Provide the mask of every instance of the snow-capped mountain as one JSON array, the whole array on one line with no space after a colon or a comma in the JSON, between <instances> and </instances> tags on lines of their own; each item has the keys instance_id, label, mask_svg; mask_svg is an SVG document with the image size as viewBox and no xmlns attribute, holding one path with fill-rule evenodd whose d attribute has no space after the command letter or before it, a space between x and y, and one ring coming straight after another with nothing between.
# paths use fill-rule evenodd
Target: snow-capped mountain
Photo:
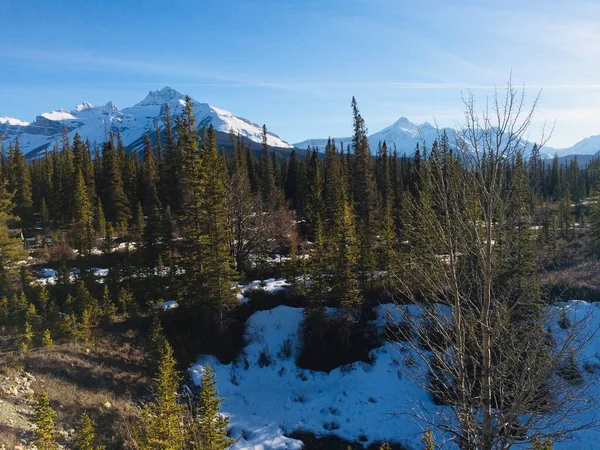
<instances>
[{"instance_id":1,"label":"snow-capped mountain","mask_svg":"<svg viewBox=\"0 0 600 450\"><path fill-rule=\"evenodd\" d=\"M413 155L417 144L421 145L424 143L429 146L446 130L449 137L453 136L454 131L450 128L446 128L438 129L426 122L419 125L415 124L403 116L391 125L369 136L369 143L372 153L376 153L379 143L386 142L389 150L397 149L398 154ZM316 147L323 151L328 139L309 139L293 145L304 150L307 146ZM345 138L335 138L336 143L343 142L345 146L351 143L352 138L347 137Z\"/></svg>"},{"instance_id":2,"label":"snow-capped mountain","mask_svg":"<svg viewBox=\"0 0 600 450\"><path fill-rule=\"evenodd\" d=\"M84 102L71 110L57 110L41 114L31 123L8 117L0 117L0 134L6 142L14 141L18 137L22 151L32 156L60 141L65 128L72 139L76 132L84 139L88 139L92 142L100 143L107 140L110 131L119 132L126 147L135 148L140 146L142 137L146 132L153 133L157 125L163 129L165 106L169 106L172 116L177 116L183 111L185 95L169 87L151 92L140 102L133 106L122 109L110 102L102 106L95 106L88 102ZM193 100L193 109L200 127L212 124L218 132L228 133L232 130L249 140L258 143L262 142L262 127L254 122L235 115L230 112ZM268 132L267 142L271 147L284 148L293 147L273 133Z\"/></svg>"},{"instance_id":3,"label":"snow-capped mountain","mask_svg":"<svg viewBox=\"0 0 600 450\"><path fill-rule=\"evenodd\" d=\"M409 156L413 155L417 144L422 148L424 143L428 148L435 140L439 140L443 133L447 134L451 147L455 141L455 130L451 128L437 128L427 122L417 125L405 117L401 117L391 125L375 133L371 134L368 138L371 152L375 154L380 143L386 142L388 148L391 152L395 148L399 155L405 154ZM592 136L576 144L568 149L556 149L544 146L541 152L543 157L552 158L556 152L561 156L575 154L594 154L600 150L600 136ZM328 139L308 139L301 142L295 143L294 146L301 149L305 149L309 146L323 151ZM525 154L529 154L534 143L523 140L521 145ZM335 138L336 145L343 141L344 148L352 142L352 137Z\"/></svg>"},{"instance_id":4,"label":"snow-capped mountain","mask_svg":"<svg viewBox=\"0 0 600 450\"><path fill-rule=\"evenodd\" d=\"M555 152L559 157L571 155L594 155L600 152L600 135L593 135L582 140L578 142L574 145L568 148L556 149L552 152L553 156Z\"/></svg>"}]
</instances>

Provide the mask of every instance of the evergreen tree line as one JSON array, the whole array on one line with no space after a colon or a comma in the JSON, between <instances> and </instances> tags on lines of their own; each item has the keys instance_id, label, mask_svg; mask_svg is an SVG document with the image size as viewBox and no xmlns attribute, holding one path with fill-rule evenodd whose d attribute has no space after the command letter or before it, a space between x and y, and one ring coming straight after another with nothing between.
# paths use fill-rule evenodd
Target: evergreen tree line
<instances>
[{"instance_id":1,"label":"evergreen tree line","mask_svg":"<svg viewBox=\"0 0 600 450\"><path fill-rule=\"evenodd\" d=\"M143 137L143 151L126 152L120 134L112 134L101 146L75 135L72 142L66 135L46 155L27 163L17 140L0 156L0 214L0 224L7 229L22 224L62 232L81 256L97 248L110 255L115 237L136 242L142 263L152 274L169 273L170 279L149 296L154 299L173 295L199 313L209 329L221 333L227 311L236 304L230 281L249 271L272 250L289 254L289 275L312 273L307 309L307 329L322 329L325 306L341 306L346 312L342 326L336 325L341 341L348 341L352 327L363 319L365 295L380 284L381 277L406 260L402 255L419 246L413 230L425 228L428 214L437 214L427 198L433 184L451 173L450 167L465 170L445 133L428 147L418 145L413 156L407 158L382 142L374 155L369 147L368 132L356 101L352 99L353 131L352 143L328 141L323 152L309 147L303 154L293 149L287 158L269 148L265 126L261 151L257 155L241 136L230 133L230 152L218 148L214 127L198 129L190 98L180 117L173 117L165 107L164 128ZM544 161L536 145L528 159L514 158L503 163L505 189L512 190L518 183L524 225L540 224L539 240L544 244L567 232L575 220L585 221L584 213L573 219L570 204L589 196L597 178L597 161L580 170L576 157L565 167L555 157L551 165ZM118 307L121 314L135 314L135 303L119 288L126 275L113 273L111 288L104 307L96 308L80 293L58 295L58 310L72 312L71 321L98 323L99 310L107 318ZM16 260L18 249L13 240L6 238L7 250L1 257ZM64 326L61 333L56 324L41 328L67 336L69 327ZM29 303L40 310L49 307L29 294ZM11 265L8 259L3 266L4 277ZM428 239L435 239L435 230L430 228ZM26 327L25 321L19 320L12 325ZM69 285L68 274L64 274L64 285Z\"/></svg>"}]
</instances>

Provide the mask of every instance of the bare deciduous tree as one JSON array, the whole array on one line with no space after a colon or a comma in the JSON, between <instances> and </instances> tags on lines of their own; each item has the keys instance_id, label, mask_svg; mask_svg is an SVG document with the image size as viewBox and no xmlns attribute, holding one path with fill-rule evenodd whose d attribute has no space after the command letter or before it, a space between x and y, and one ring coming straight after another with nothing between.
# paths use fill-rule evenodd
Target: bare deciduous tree
<instances>
[{"instance_id":1,"label":"bare deciduous tree","mask_svg":"<svg viewBox=\"0 0 600 450\"><path fill-rule=\"evenodd\" d=\"M557 320L556 309L542 306L535 257L531 249L529 212L522 201L525 172L519 174L526 142L524 138L531 125L539 95L527 107L525 90L516 90L510 80L505 90L496 90L481 112L477 110L472 94L465 99L465 122L457 128L453 149L444 135L432 149L428 159L421 164L420 184L405 216L410 218L406 232L409 248L393 278L402 300L421 305L420 319L409 324L413 334L409 341L428 369L426 382L435 399L449 407L436 410L427 420L459 443L461 449L508 449L517 442L530 441L536 436L563 437L568 431L588 425L570 422L577 409L572 406L584 390L574 371L570 377L560 368L574 365L578 354L594 332L582 323L573 324L558 337L548 332L547 324ZM442 315L434 304L447 305L450 312Z\"/></svg>"}]
</instances>

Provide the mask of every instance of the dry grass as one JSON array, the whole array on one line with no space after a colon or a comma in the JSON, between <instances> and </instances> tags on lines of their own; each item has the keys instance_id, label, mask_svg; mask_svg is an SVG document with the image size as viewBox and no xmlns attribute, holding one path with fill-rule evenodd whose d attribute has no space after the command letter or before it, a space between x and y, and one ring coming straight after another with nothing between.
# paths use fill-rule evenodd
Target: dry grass
<instances>
[{"instance_id":1,"label":"dry grass","mask_svg":"<svg viewBox=\"0 0 600 450\"><path fill-rule=\"evenodd\" d=\"M58 422L63 429L74 428L84 411L89 413L96 421L99 435L103 436L104 444L109 448L123 448L123 432L121 424L136 414L135 400L148 394L149 378L148 359L143 346L143 336L138 332L132 330L114 329L97 338L96 345L89 349L73 344L57 345L53 350L41 349L32 352L25 365L25 369L37 378L32 388L36 391L43 389L47 390L52 406L58 413Z\"/></svg>"},{"instance_id":2,"label":"dry grass","mask_svg":"<svg viewBox=\"0 0 600 450\"><path fill-rule=\"evenodd\" d=\"M6 449L12 449L16 446L21 444L19 435L16 429L4 424L0 424L0 446L4 445Z\"/></svg>"},{"instance_id":3,"label":"dry grass","mask_svg":"<svg viewBox=\"0 0 600 450\"><path fill-rule=\"evenodd\" d=\"M562 300L571 299L576 299L590 301L600 301L600 261L592 258L587 258L576 262L570 266L546 273L542 280L542 285L549 294L549 298Z\"/></svg>"}]
</instances>

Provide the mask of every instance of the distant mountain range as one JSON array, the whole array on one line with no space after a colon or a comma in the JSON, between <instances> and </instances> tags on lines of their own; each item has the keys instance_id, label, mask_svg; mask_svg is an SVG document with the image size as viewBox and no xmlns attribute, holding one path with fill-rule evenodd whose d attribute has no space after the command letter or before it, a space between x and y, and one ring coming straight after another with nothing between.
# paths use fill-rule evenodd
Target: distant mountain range
<instances>
[{"instance_id":1,"label":"distant mountain range","mask_svg":"<svg viewBox=\"0 0 600 450\"><path fill-rule=\"evenodd\" d=\"M169 87L148 93L145 99L133 106L122 109L110 102L102 106L95 106L88 102L84 102L72 110L57 110L41 114L31 123L9 117L0 117L0 135L4 135L4 142L10 142L18 138L22 151L30 157L34 157L61 140L65 127L71 139L77 132L83 138L99 144L107 139L110 132L119 132L125 146L129 149L141 148L143 135L148 132L153 136L156 126L164 128L165 107L168 105L173 116L180 115L183 110L185 95ZM220 135L220 141L225 141L231 129L253 143L260 143L262 139L262 126L224 110L193 100L194 114L200 126L212 124ZM291 145L275 134L268 132L267 142L272 147L282 149L292 149Z\"/></svg>"},{"instance_id":2,"label":"distant mountain range","mask_svg":"<svg viewBox=\"0 0 600 450\"><path fill-rule=\"evenodd\" d=\"M417 144L422 145L424 141L428 146L441 135L445 130L449 136L453 136L454 131L450 128L438 129L426 122L420 125L416 125L404 117L402 117L391 125L369 136L369 144L372 153L376 153L379 143L385 141L390 151L395 148L399 154L413 155ZM323 151L328 139L309 139L293 144L295 148L305 149L309 146L318 148ZM352 137L342 137L340 138L334 138L337 144L343 143L345 147L352 142Z\"/></svg>"},{"instance_id":3,"label":"distant mountain range","mask_svg":"<svg viewBox=\"0 0 600 450\"><path fill-rule=\"evenodd\" d=\"M391 125L369 136L369 142L372 153L376 153L379 143L385 141L389 149L396 149L399 154L413 155L417 144L430 146L445 130L451 141L455 130L451 128L444 128L438 129L427 122L418 125L410 121L406 117L402 117ZM556 154L562 158L577 155L591 156L600 153L600 134L583 139L569 148L555 148L544 146L542 152L545 157L551 158ZM324 149L328 139L319 138L317 139L308 139L294 144L295 148L305 149L309 146L315 148ZM352 137L338 137L334 139L339 146L340 141L344 143L344 147L352 141ZM526 141L522 143L526 152L532 148L533 144Z\"/></svg>"},{"instance_id":4,"label":"distant mountain range","mask_svg":"<svg viewBox=\"0 0 600 450\"><path fill-rule=\"evenodd\" d=\"M22 151L30 157L36 157L61 140L64 128L72 139L76 132L83 138L99 144L107 139L110 132L119 132L124 143L129 150L142 148L142 136L148 132L153 136L156 128L164 129L164 112L167 104L173 117L182 113L185 95L169 87L164 88L148 93L145 99L133 106L120 109L111 102L97 107L86 101L71 110L62 109L39 114L32 123L10 117L0 117L0 136L5 144L18 138ZM454 131L450 128L437 129L429 123L415 124L403 116L391 125L369 136L371 151L376 154L379 143L385 141L391 150L396 149L399 154L412 155L417 144L431 145L445 130L452 141ZM217 131L218 145L227 145L230 129L239 134L257 150L262 140L262 126L224 110L193 100L194 113L200 126L212 124ZM600 152L600 134L585 138L571 147L561 149L544 147L544 156L551 157L557 154L561 157L569 157L573 155L585 155L587 159ZM267 142L273 148L288 154L292 148L305 149L309 146L324 151L327 139L308 139L291 145L274 133L269 132ZM336 144L343 142L344 146L351 144L351 137L337 137ZM525 142L524 149L531 148L532 144Z\"/></svg>"}]
</instances>

